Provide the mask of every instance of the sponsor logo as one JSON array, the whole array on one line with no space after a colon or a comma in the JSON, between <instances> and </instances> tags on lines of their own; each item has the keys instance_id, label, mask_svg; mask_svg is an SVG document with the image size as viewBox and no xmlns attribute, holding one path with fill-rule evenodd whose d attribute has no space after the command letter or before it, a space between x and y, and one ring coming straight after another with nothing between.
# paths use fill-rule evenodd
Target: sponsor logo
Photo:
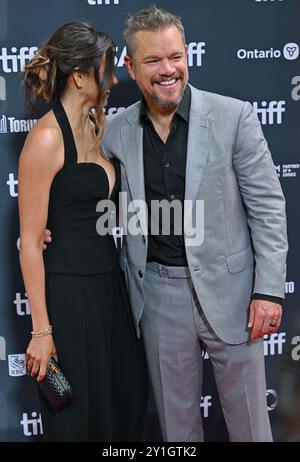
<instances>
[{"instance_id":1,"label":"sponsor logo","mask_svg":"<svg viewBox=\"0 0 300 462\"><path fill-rule=\"evenodd\" d=\"M1 134L10 133L29 132L30 130L37 121L37 119L17 119L14 117L7 117L4 113L0 119L0 132Z\"/></svg>"},{"instance_id":2,"label":"sponsor logo","mask_svg":"<svg viewBox=\"0 0 300 462\"><path fill-rule=\"evenodd\" d=\"M277 407L278 403L278 397L277 392L273 389L269 389L266 391L267 403L267 407L268 411L272 411Z\"/></svg>"},{"instance_id":3,"label":"sponsor logo","mask_svg":"<svg viewBox=\"0 0 300 462\"><path fill-rule=\"evenodd\" d=\"M207 418L209 413L209 407L213 406L212 405L212 396L208 395L204 396L202 396L201 399L200 408L200 412L202 409L202 414L204 418Z\"/></svg>"},{"instance_id":4,"label":"sponsor logo","mask_svg":"<svg viewBox=\"0 0 300 462\"><path fill-rule=\"evenodd\" d=\"M0 63L2 63L2 71L6 73L15 73L20 71L22 72L27 61L33 58L35 52L38 48L35 46L31 47L21 47L18 51L18 48L14 47L11 48L10 51L5 47L1 47L0 59Z\"/></svg>"},{"instance_id":5,"label":"sponsor logo","mask_svg":"<svg viewBox=\"0 0 300 462\"><path fill-rule=\"evenodd\" d=\"M286 341L285 336L286 338L286 333L284 332L277 332L270 335L266 334L265 336L264 334L264 355L267 356L272 356L276 354L281 355L283 352L283 345Z\"/></svg>"},{"instance_id":6,"label":"sponsor logo","mask_svg":"<svg viewBox=\"0 0 300 462\"><path fill-rule=\"evenodd\" d=\"M11 197L18 197L18 189L17 191L18 184L18 180L15 180L15 178L14 173L9 173L9 178L7 182L5 183L8 185L9 189L9 193Z\"/></svg>"},{"instance_id":7,"label":"sponsor logo","mask_svg":"<svg viewBox=\"0 0 300 462\"><path fill-rule=\"evenodd\" d=\"M283 51L283 56L288 60L294 60L298 58L299 56L299 48L298 44L292 42L285 45Z\"/></svg>"},{"instance_id":8,"label":"sponsor logo","mask_svg":"<svg viewBox=\"0 0 300 462\"><path fill-rule=\"evenodd\" d=\"M266 50L255 49L249 50L241 48L237 51L237 55L238 59L242 60L261 59L278 59L282 57L288 60L296 60L299 56L299 45L293 42L288 42L290 43L285 44L282 50L272 48L272 47Z\"/></svg>"},{"instance_id":9,"label":"sponsor logo","mask_svg":"<svg viewBox=\"0 0 300 462\"><path fill-rule=\"evenodd\" d=\"M20 293L16 293L16 297L14 301L13 302L16 306L16 311L18 316L30 315L30 308L26 292L25 294L25 298L21 298L21 294Z\"/></svg>"},{"instance_id":10,"label":"sponsor logo","mask_svg":"<svg viewBox=\"0 0 300 462\"><path fill-rule=\"evenodd\" d=\"M8 132L7 127L7 119L5 115L2 115L1 119L0 117L0 133L6 133Z\"/></svg>"},{"instance_id":11,"label":"sponsor logo","mask_svg":"<svg viewBox=\"0 0 300 462\"><path fill-rule=\"evenodd\" d=\"M0 76L0 101L5 101L6 99L6 82L4 77L2 76Z\"/></svg>"},{"instance_id":12,"label":"sponsor logo","mask_svg":"<svg viewBox=\"0 0 300 462\"><path fill-rule=\"evenodd\" d=\"M0 360L6 360L6 341L4 337L2 336L0 336Z\"/></svg>"},{"instance_id":13,"label":"sponsor logo","mask_svg":"<svg viewBox=\"0 0 300 462\"><path fill-rule=\"evenodd\" d=\"M260 119L262 125L269 125L278 124L278 125L282 124L282 115L285 111L285 101L271 101L270 102L262 101L259 106L259 102L253 102L253 107Z\"/></svg>"},{"instance_id":14,"label":"sponsor logo","mask_svg":"<svg viewBox=\"0 0 300 462\"><path fill-rule=\"evenodd\" d=\"M87 0L87 3L92 6L97 5L119 5L119 0Z\"/></svg>"},{"instance_id":15,"label":"sponsor logo","mask_svg":"<svg viewBox=\"0 0 300 462\"><path fill-rule=\"evenodd\" d=\"M294 101L299 101L300 99L300 76L294 76L291 82L292 86L294 86L294 88L292 90L291 96Z\"/></svg>"},{"instance_id":16,"label":"sponsor logo","mask_svg":"<svg viewBox=\"0 0 300 462\"><path fill-rule=\"evenodd\" d=\"M26 375L26 369L25 354L10 354L12 355L8 355L8 359L9 373L10 376L15 377Z\"/></svg>"},{"instance_id":17,"label":"sponsor logo","mask_svg":"<svg viewBox=\"0 0 300 462\"><path fill-rule=\"evenodd\" d=\"M36 412L32 412L31 414L31 418L28 418L28 413L23 413L22 415L22 419L20 422L23 428L23 434L26 436L35 436L41 434L43 434L43 430L41 414Z\"/></svg>"},{"instance_id":18,"label":"sponsor logo","mask_svg":"<svg viewBox=\"0 0 300 462\"><path fill-rule=\"evenodd\" d=\"M291 353L291 356L294 361L299 361L300 359L300 336L296 336L292 338L291 344L296 346L292 349Z\"/></svg>"},{"instance_id":19,"label":"sponsor logo","mask_svg":"<svg viewBox=\"0 0 300 462\"><path fill-rule=\"evenodd\" d=\"M287 178L296 177L297 175L297 171L299 168L299 163L295 164L284 164L275 166L276 171L279 178Z\"/></svg>"}]
</instances>

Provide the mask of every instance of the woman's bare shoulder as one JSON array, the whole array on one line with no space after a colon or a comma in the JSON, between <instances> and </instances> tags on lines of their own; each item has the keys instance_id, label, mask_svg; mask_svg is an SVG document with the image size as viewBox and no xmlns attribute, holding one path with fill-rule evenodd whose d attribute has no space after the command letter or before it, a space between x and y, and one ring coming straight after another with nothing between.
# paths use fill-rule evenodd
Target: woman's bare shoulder
<instances>
[{"instance_id":1,"label":"woman's bare shoulder","mask_svg":"<svg viewBox=\"0 0 300 462\"><path fill-rule=\"evenodd\" d=\"M50 162L50 164L63 164L64 150L62 133L52 111L49 111L34 125L27 136L21 155L21 159L33 160L38 163Z\"/></svg>"}]
</instances>

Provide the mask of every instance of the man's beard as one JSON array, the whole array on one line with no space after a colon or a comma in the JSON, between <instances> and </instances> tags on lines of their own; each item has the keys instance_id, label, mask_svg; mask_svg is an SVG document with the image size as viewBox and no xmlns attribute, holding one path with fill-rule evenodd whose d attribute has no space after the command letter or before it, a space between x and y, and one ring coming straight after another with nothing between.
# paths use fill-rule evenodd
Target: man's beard
<instances>
[{"instance_id":1,"label":"man's beard","mask_svg":"<svg viewBox=\"0 0 300 462\"><path fill-rule=\"evenodd\" d=\"M151 93L143 91L142 91L146 97L147 97L158 107L160 107L166 109L173 109L179 106L180 103L182 99L187 83L187 81L183 83L182 88L180 93L177 98L172 100L170 99L164 99L154 92L155 93Z\"/></svg>"}]
</instances>

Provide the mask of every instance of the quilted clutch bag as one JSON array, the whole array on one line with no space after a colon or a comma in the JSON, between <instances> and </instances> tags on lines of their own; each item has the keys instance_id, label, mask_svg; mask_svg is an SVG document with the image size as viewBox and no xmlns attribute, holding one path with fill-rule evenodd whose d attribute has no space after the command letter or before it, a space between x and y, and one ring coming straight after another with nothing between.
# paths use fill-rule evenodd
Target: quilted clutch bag
<instances>
[{"instance_id":1,"label":"quilted clutch bag","mask_svg":"<svg viewBox=\"0 0 300 462\"><path fill-rule=\"evenodd\" d=\"M50 404L54 409L61 409L67 405L73 398L73 394L71 386L68 380L65 376L61 368L54 358L51 357L48 363L45 377L42 381L38 382L38 386Z\"/></svg>"}]
</instances>

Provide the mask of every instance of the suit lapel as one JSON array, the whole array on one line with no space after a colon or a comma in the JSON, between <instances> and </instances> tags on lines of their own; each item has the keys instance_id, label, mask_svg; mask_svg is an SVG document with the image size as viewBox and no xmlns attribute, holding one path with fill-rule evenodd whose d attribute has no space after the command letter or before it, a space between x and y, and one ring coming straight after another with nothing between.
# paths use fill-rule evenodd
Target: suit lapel
<instances>
[{"instance_id":1,"label":"suit lapel","mask_svg":"<svg viewBox=\"0 0 300 462\"><path fill-rule=\"evenodd\" d=\"M123 153L123 160L127 177L127 179L131 195L133 200L145 200L144 172L143 151L143 129L139 120L139 110L140 106L138 106L135 113L128 116L128 121L129 123L121 128L121 134Z\"/></svg>"},{"instance_id":2,"label":"suit lapel","mask_svg":"<svg viewBox=\"0 0 300 462\"><path fill-rule=\"evenodd\" d=\"M210 109L202 91L197 90L191 86L191 103L187 149L186 176L185 199L189 200L193 200L196 198L202 178L208 155L208 130L209 132L207 114L209 113Z\"/></svg>"},{"instance_id":3,"label":"suit lapel","mask_svg":"<svg viewBox=\"0 0 300 462\"><path fill-rule=\"evenodd\" d=\"M127 116L128 124L121 128L121 135L123 154L123 161L128 184L135 211L136 224L140 229L143 235L147 237L147 211L145 197L144 170L143 153L143 129L140 123L140 105L137 105L134 112L133 112ZM129 213L134 211L131 206L128 210ZM127 206L129 205L130 199L128 196L127 201ZM123 185L122 189L126 189Z\"/></svg>"}]
</instances>

